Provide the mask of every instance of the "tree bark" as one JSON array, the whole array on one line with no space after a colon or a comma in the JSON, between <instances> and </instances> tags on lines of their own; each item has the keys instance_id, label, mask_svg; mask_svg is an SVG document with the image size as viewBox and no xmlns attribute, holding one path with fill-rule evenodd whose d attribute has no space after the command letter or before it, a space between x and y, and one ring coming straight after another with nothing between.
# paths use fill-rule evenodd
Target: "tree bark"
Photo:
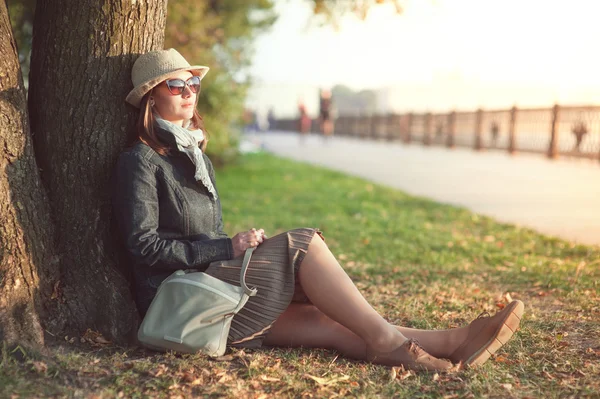
<instances>
[{"instance_id":1,"label":"tree bark","mask_svg":"<svg viewBox=\"0 0 600 399\"><path fill-rule=\"evenodd\" d=\"M118 0L49 0L38 2L35 15L30 80L29 105L32 132L36 157L42 170L42 180L47 189L56 231L56 248L60 261L60 292L66 308L50 316L48 322L58 332L82 333L89 327L118 342L124 342L134 334L138 319L127 282L119 271L114 236L110 226L110 177L118 153L122 150L127 130L133 127L136 112L123 101L132 86L130 74L132 64L138 54L163 47L167 0L124 1Z\"/></svg>"},{"instance_id":2,"label":"tree bark","mask_svg":"<svg viewBox=\"0 0 600 399\"><path fill-rule=\"evenodd\" d=\"M43 189L35 160L29 132L26 97L16 44L11 29L6 2L0 0L0 86L0 340L13 344L24 344L28 346L40 346L45 343L39 315L52 306L53 302L42 300L53 296L51 288L56 277L54 269L56 259L53 255L53 232L47 198Z\"/></svg>"}]
</instances>

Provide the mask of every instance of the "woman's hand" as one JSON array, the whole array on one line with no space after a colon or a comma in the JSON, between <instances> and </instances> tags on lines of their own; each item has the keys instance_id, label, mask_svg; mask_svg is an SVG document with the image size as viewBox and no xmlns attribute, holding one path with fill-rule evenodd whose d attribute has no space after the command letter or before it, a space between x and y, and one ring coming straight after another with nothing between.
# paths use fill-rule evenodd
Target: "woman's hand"
<instances>
[{"instance_id":1,"label":"woman's hand","mask_svg":"<svg viewBox=\"0 0 600 399\"><path fill-rule=\"evenodd\" d=\"M258 229L252 228L251 230L244 232L239 233L235 235L232 239L232 243L234 251L234 258L243 255L248 248L256 247L262 243L267 237L265 234L263 229Z\"/></svg>"}]
</instances>

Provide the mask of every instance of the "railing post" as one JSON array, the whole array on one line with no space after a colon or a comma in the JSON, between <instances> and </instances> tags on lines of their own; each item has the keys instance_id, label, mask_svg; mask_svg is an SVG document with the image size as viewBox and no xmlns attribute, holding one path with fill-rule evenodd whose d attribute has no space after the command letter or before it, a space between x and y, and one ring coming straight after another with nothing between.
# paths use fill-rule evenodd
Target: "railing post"
<instances>
[{"instance_id":1,"label":"railing post","mask_svg":"<svg viewBox=\"0 0 600 399\"><path fill-rule=\"evenodd\" d=\"M367 115L360 115L359 118L358 122L359 128L359 138L363 139L367 136L368 132L366 132L366 121L368 117Z\"/></svg>"},{"instance_id":2,"label":"railing post","mask_svg":"<svg viewBox=\"0 0 600 399\"><path fill-rule=\"evenodd\" d=\"M516 142L515 131L517 112L517 108L518 107L514 106L511 108L510 115L509 132L508 130L509 138L508 152L513 155L516 150Z\"/></svg>"},{"instance_id":3,"label":"railing post","mask_svg":"<svg viewBox=\"0 0 600 399\"><path fill-rule=\"evenodd\" d=\"M378 131L379 129L379 121L380 117L377 115L372 115L371 120L371 137L373 140L377 140L379 135Z\"/></svg>"},{"instance_id":4,"label":"railing post","mask_svg":"<svg viewBox=\"0 0 600 399\"><path fill-rule=\"evenodd\" d=\"M550 139L548 151L547 156L552 159L557 158L558 156L558 132L559 116L559 112L560 108L558 104L555 104L552 110L552 119L550 135Z\"/></svg>"},{"instance_id":5,"label":"railing post","mask_svg":"<svg viewBox=\"0 0 600 399\"><path fill-rule=\"evenodd\" d=\"M427 146L431 145L431 140L432 142L431 135L432 116L431 112L428 112L425 116L425 122L424 131L423 144Z\"/></svg>"},{"instance_id":6,"label":"railing post","mask_svg":"<svg viewBox=\"0 0 600 399\"><path fill-rule=\"evenodd\" d=\"M482 138L483 116L483 111L480 107L480 109L478 109L476 115L475 132L474 149L478 151L482 149Z\"/></svg>"},{"instance_id":7,"label":"railing post","mask_svg":"<svg viewBox=\"0 0 600 399\"><path fill-rule=\"evenodd\" d=\"M453 111L448 114L448 130L447 141L446 143L447 147L453 148L455 145L454 140L455 136L456 122L456 113L457 112Z\"/></svg>"},{"instance_id":8,"label":"railing post","mask_svg":"<svg viewBox=\"0 0 600 399\"><path fill-rule=\"evenodd\" d=\"M403 116L402 114L398 114L395 123L394 122L395 135L397 135L398 140L403 141L403 136L404 132L403 127L404 129L403 120Z\"/></svg>"},{"instance_id":9,"label":"railing post","mask_svg":"<svg viewBox=\"0 0 600 399\"><path fill-rule=\"evenodd\" d=\"M365 122L365 134L364 138L366 139L370 138L372 134L371 129L372 131L372 120L373 116L374 115L370 114L366 117Z\"/></svg>"},{"instance_id":10,"label":"railing post","mask_svg":"<svg viewBox=\"0 0 600 399\"><path fill-rule=\"evenodd\" d=\"M412 141L411 132L412 123L413 119L413 114L412 112L407 115L407 120L406 129L404 137L404 142L408 144L409 143Z\"/></svg>"},{"instance_id":11,"label":"railing post","mask_svg":"<svg viewBox=\"0 0 600 399\"><path fill-rule=\"evenodd\" d=\"M395 115L394 113L388 113L387 115L386 113L385 124L385 133L386 137L385 137L387 141L392 141L393 139L392 126L394 125Z\"/></svg>"}]
</instances>

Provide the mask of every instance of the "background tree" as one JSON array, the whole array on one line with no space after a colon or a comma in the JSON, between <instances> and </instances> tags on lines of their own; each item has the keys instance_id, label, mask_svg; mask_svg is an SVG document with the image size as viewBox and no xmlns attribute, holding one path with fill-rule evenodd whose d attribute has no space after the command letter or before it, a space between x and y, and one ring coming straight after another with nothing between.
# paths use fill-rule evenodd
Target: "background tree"
<instances>
[{"instance_id":1,"label":"background tree","mask_svg":"<svg viewBox=\"0 0 600 399\"><path fill-rule=\"evenodd\" d=\"M26 103L26 94L20 69L16 45L10 27L6 2L0 2L0 53L4 55L0 59L0 339L10 344L21 343L31 346L42 345L44 340L39 315L43 315L43 298L51 298L51 282L56 280L57 269L49 267L40 270L40 264L54 264L52 240L53 232L47 198L41 186L29 133L29 124Z\"/></svg>"},{"instance_id":2,"label":"background tree","mask_svg":"<svg viewBox=\"0 0 600 399\"><path fill-rule=\"evenodd\" d=\"M245 70L250 64L252 53L252 43L258 34L263 33L273 24L276 18L272 0L249 0L242 2L237 0L187 1L169 1L167 23L165 35L165 48L173 47L177 49L190 61L201 63L211 68L203 83L202 92L199 101L199 108L212 139L207 149L213 163L219 164L229 161L235 156L237 149L237 134L242 115L244 102L250 82Z\"/></svg>"}]
</instances>

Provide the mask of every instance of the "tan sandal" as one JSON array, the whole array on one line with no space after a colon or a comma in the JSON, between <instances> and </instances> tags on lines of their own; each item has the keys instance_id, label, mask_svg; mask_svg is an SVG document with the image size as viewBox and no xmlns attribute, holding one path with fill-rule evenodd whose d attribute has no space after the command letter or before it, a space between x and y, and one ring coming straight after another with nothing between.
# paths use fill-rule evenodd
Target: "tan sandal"
<instances>
[{"instance_id":1,"label":"tan sandal","mask_svg":"<svg viewBox=\"0 0 600 399\"><path fill-rule=\"evenodd\" d=\"M518 300L514 300L502 310L491 316L485 312L468 325L468 337L448 358L454 363L472 367L481 365L494 353L510 339L519 326L524 310L524 303Z\"/></svg>"}]
</instances>

